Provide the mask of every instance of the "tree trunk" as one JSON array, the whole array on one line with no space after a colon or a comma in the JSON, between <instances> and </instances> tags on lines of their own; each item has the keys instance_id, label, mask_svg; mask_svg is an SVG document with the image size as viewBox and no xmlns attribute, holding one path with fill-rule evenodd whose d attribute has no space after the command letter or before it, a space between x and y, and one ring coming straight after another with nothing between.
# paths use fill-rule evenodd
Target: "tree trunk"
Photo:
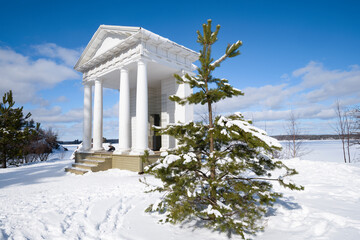
<instances>
[{"instance_id":1,"label":"tree trunk","mask_svg":"<svg viewBox=\"0 0 360 240\"><path fill-rule=\"evenodd\" d=\"M346 159L346 154L345 145L345 141L342 137L341 142L342 140L343 152L344 162L346 163L347 162Z\"/></svg>"},{"instance_id":2,"label":"tree trunk","mask_svg":"<svg viewBox=\"0 0 360 240\"><path fill-rule=\"evenodd\" d=\"M293 156L291 157L295 158L297 156L296 149L296 137L295 130L294 128L293 142L293 155L292 153Z\"/></svg>"},{"instance_id":3,"label":"tree trunk","mask_svg":"<svg viewBox=\"0 0 360 240\"><path fill-rule=\"evenodd\" d=\"M3 159L1 160L2 168L6 168L6 159Z\"/></svg>"},{"instance_id":4,"label":"tree trunk","mask_svg":"<svg viewBox=\"0 0 360 240\"><path fill-rule=\"evenodd\" d=\"M348 162L351 163L351 159L350 148L350 136L348 136L347 142L347 146L348 158Z\"/></svg>"},{"instance_id":5,"label":"tree trunk","mask_svg":"<svg viewBox=\"0 0 360 240\"><path fill-rule=\"evenodd\" d=\"M212 106L210 102L208 100L208 106L209 120L210 142L210 154L213 153L214 149L214 142L212 130L213 128L212 110ZM210 176L211 180L215 180L216 176L216 163L213 158L212 160L211 158ZM214 186L211 186L211 192L210 192L212 200L215 202L216 202L216 186L212 185Z\"/></svg>"}]
</instances>

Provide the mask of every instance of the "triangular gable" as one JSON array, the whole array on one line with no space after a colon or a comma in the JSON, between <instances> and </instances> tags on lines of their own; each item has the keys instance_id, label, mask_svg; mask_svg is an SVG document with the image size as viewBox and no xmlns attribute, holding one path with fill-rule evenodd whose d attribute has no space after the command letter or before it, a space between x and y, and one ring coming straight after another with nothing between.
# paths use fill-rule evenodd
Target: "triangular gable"
<instances>
[{"instance_id":1,"label":"triangular gable","mask_svg":"<svg viewBox=\"0 0 360 240\"><path fill-rule=\"evenodd\" d=\"M109 33L99 46L98 48L91 58L94 58L109 50L117 45L123 41L126 37L121 35Z\"/></svg>"},{"instance_id":2,"label":"triangular gable","mask_svg":"<svg viewBox=\"0 0 360 240\"><path fill-rule=\"evenodd\" d=\"M198 60L199 54L190 49L187 48L159 35L153 33L143 28L137 27L129 27L117 26L101 25L95 33L80 57L74 68L78 71L82 72L104 61L104 60L113 56L119 52L127 48L131 45L139 41L151 42L151 44L160 46L167 51L172 52L173 55L181 55L192 62Z\"/></svg>"},{"instance_id":3,"label":"triangular gable","mask_svg":"<svg viewBox=\"0 0 360 240\"><path fill-rule=\"evenodd\" d=\"M129 27L117 26L101 25L95 33L80 57L74 68L76 69L93 58L94 58L104 53L119 44L125 39L133 35L141 29L140 27Z\"/></svg>"}]
</instances>

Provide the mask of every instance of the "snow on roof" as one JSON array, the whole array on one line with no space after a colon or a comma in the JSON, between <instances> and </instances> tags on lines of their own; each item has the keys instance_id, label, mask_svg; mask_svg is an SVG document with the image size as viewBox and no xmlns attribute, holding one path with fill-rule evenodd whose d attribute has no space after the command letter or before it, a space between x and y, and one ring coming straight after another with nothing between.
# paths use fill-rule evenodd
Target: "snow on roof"
<instances>
[{"instance_id":1,"label":"snow on roof","mask_svg":"<svg viewBox=\"0 0 360 240\"><path fill-rule=\"evenodd\" d=\"M100 62L104 59L116 53L117 52L125 49L136 42L140 40L157 42L161 44L161 46L166 48L177 53L177 54L184 55L192 61L196 61L200 55L198 53L190 49L185 47L159 35L140 27L115 26L109 25L100 25L100 26L93 36L77 62L74 69L79 71L83 70ZM119 41L112 41L116 43L109 49L100 53L97 53L97 51L105 39L109 34L116 35L119 39Z\"/></svg>"}]
</instances>

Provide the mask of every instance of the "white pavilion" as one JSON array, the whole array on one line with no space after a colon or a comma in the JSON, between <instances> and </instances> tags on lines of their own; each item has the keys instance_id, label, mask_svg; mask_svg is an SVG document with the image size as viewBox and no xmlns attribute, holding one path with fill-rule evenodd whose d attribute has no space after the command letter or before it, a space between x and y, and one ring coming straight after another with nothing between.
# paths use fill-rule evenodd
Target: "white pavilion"
<instances>
[{"instance_id":1,"label":"white pavilion","mask_svg":"<svg viewBox=\"0 0 360 240\"><path fill-rule=\"evenodd\" d=\"M187 73L192 75L195 68L193 62L199 59L198 53L140 27L130 27L101 25L91 39L74 68L78 71L83 73L84 99L83 144L82 149L78 152L87 153L103 152L103 88L119 89L119 146L113 155L142 155L145 150L161 151L176 147L176 143L174 139L168 136L155 136L151 129L153 125L163 127L171 123L186 122L193 120L193 107L189 105L182 106L169 100L169 96L174 94L180 97L185 97L193 91L184 84L177 84L173 75L176 73L182 75Z\"/></svg>"}]
</instances>

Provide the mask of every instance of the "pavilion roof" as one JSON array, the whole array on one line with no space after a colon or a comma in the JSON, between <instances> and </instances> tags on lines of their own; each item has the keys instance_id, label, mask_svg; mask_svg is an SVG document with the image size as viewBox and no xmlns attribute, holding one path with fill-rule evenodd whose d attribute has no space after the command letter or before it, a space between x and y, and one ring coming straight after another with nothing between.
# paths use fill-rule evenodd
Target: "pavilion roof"
<instances>
[{"instance_id":1,"label":"pavilion roof","mask_svg":"<svg viewBox=\"0 0 360 240\"><path fill-rule=\"evenodd\" d=\"M100 25L100 26L91 39L75 66L74 69L81 72L92 67L109 58L117 53L125 50L141 40L142 41L149 42L155 45L161 45L161 47L166 49L171 52L181 55L189 59L193 62L197 60L200 54L196 52L159 35L140 27L113 26L111 25ZM110 46L99 53L98 51L104 41L108 36L112 36L116 37L116 41L111 42Z\"/></svg>"}]
</instances>

